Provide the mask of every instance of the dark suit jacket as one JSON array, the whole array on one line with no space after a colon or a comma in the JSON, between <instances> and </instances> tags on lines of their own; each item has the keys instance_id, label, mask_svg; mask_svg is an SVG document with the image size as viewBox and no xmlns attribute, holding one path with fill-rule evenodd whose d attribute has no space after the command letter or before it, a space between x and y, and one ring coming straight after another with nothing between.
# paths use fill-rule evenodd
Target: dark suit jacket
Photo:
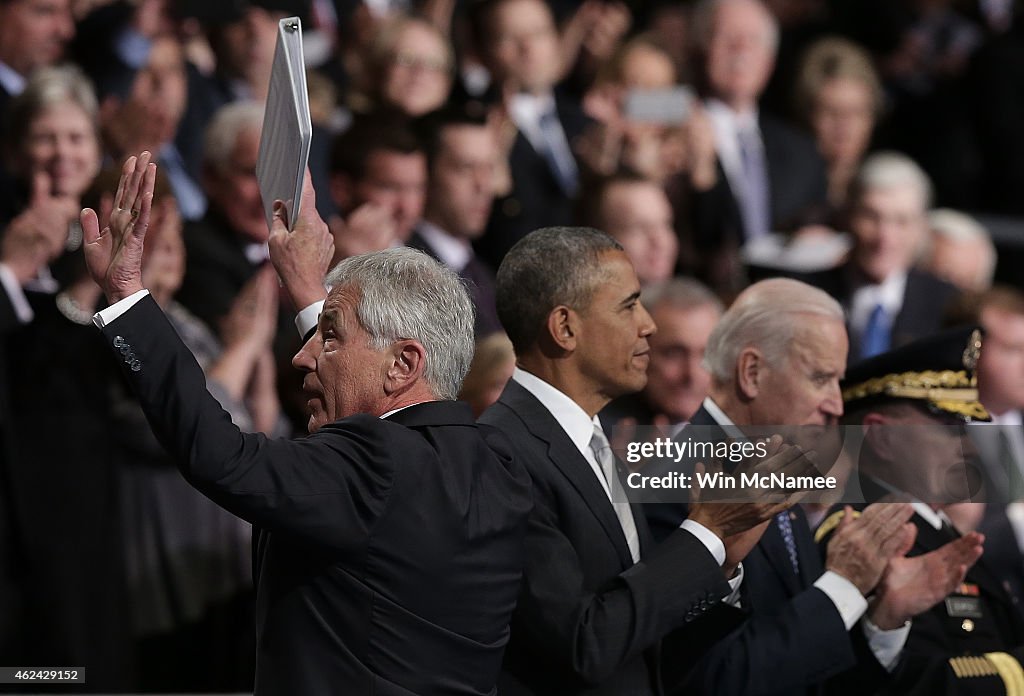
<instances>
[{"instance_id":1,"label":"dark suit jacket","mask_svg":"<svg viewBox=\"0 0 1024 696\"><path fill-rule=\"evenodd\" d=\"M564 194L545 159L532 147L523 133L518 133L509 156L509 164L514 187L509 195L495 199L486 232L474 245L481 259L496 271L505 255L515 243L530 232L542 227L573 224L573 201ZM586 118L578 104L556 92L556 109L570 147L581 134L586 124Z\"/></svg>"},{"instance_id":2,"label":"dark suit jacket","mask_svg":"<svg viewBox=\"0 0 1024 696\"><path fill-rule=\"evenodd\" d=\"M5 348L10 336L16 332L19 324L14 308L6 292L0 286L0 368L3 372L0 381L0 616L9 617L0 623L0 656L13 660L22 659L24 643L22 611L25 603L21 595L24 579L24 550L19 543L22 537L15 524L16 518L14 511L15 500L12 491L13 444L9 403L9 367Z\"/></svg>"},{"instance_id":3,"label":"dark suit jacket","mask_svg":"<svg viewBox=\"0 0 1024 696\"><path fill-rule=\"evenodd\" d=\"M1006 652L1019 662L1024 659L1024 621L1019 608L996 575L989 567L984 556L969 570L964 583L975 586L976 598L957 592L949 596L952 601L967 596L974 604L966 613L960 608L941 602L927 612L914 617L901 660L891 682L883 693L896 695L911 694L1003 694L1008 693L1001 678L995 674L958 677L948 661L953 657L967 655L982 655L988 652ZM958 536L950 527L937 530L916 513L910 521L917 527L917 537L908 555L915 556L935 550ZM872 487L868 481L862 481L861 486L867 501L875 500L885 492ZM827 525L823 525L819 531L820 543L827 543L829 538ZM852 506L858 510L864 509L867 503ZM837 507L832 514L842 511Z\"/></svg>"},{"instance_id":4,"label":"dark suit jacket","mask_svg":"<svg viewBox=\"0 0 1024 696\"><path fill-rule=\"evenodd\" d=\"M204 375L151 298L146 298L103 330L108 343L129 368L125 371L159 439L172 453L185 477L211 499L260 528L255 559L257 594L257 694L445 694L493 694L521 574L526 520L530 504L528 480L499 433L474 425L468 405L453 402L431 402L404 409L385 420L362 414L336 421L301 441L275 440L240 433L204 388Z\"/></svg>"},{"instance_id":5,"label":"dark suit jacket","mask_svg":"<svg viewBox=\"0 0 1024 696\"><path fill-rule=\"evenodd\" d=\"M186 271L182 286L175 299L214 330L219 330L219 322L228 312L237 294L261 267L249 261L245 254L246 242L232 230L225 219L212 209L202 220L184 225L184 234L187 256Z\"/></svg>"},{"instance_id":6,"label":"dark suit jacket","mask_svg":"<svg viewBox=\"0 0 1024 696\"><path fill-rule=\"evenodd\" d=\"M478 338L504 330L498 318L495 299L494 274L474 253L465 268L458 270L458 274L466 283L476 311L475 326L475 333ZM423 251L436 260L441 261L436 252L418 232L414 231L406 246Z\"/></svg>"},{"instance_id":7,"label":"dark suit jacket","mask_svg":"<svg viewBox=\"0 0 1024 696\"><path fill-rule=\"evenodd\" d=\"M497 403L482 414L480 422L499 428L515 445L533 480L534 506L529 525L523 587L513 619L512 634L500 683L502 695L662 694L659 649L661 639L680 627L692 626L686 651L672 659L693 662L714 638L732 626L720 627L715 613L694 623L731 591L720 568L703 544L689 533L678 529L659 545L652 545L641 511L634 505L634 516L640 537L642 561L634 565L612 505L590 466L549 411L533 395L515 381L510 381Z\"/></svg>"},{"instance_id":8,"label":"dark suit jacket","mask_svg":"<svg viewBox=\"0 0 1024 696\"><path fill-rule=\"evenodd\" d=\"M790 230L802 224L804 216L820 209L827 204L827 177L825 165L812 139L784 122L761 111L759 122L768 170L770 215L773 229ZM743 228L739 206L720 162L717 183L711 190L693 195L690 209L695 248L700 252L709 253L718 251L730 244L743 244Z\"/></svg>"},{"instance_id":9,"label":"dark suit jacket","mask_svg":"<svg viewBox=\"0 0 1024 696\"><path fill-rule=\"evenodd\" d=\"M851 685L882 678L882 668L870 653L858 629L849 632L831 599L812 584L825 571L805 516L798 506L789 512L799 559L800 576L794 572L782 534L774 518L759 542L743 562L742 610L727 606L723 610L741 614L742 625L728 637L712 647L687 680L688 693L753 696L757 694L806 694L833 693L838 687L838 678L826 686L829 679L840 674L851 692L859 691ZM679 504L645 505L655 537L676 527L686 518L686 506ZM691 420L690 425L717 428L718 424L703 406Z\"/></svg>"},{"instance_id":10,"label":"dark suit jacket","mask_svg":"<svg viewBox=\"0 0 1024 696\"><path fill-rule=\"evenodd\" d=\"M899 313L894 320L891 333L892 347L899 347L942 329L946 308L958 293L954 286L926 272L911 268L908 272L903 304ZM848 312L855 288L855 274L850 263L818 273L795 275L798 279L820 288L836 299ZM848 324L847 328L850 335L850 346L848 364L855 364L860 358L860 339Z\"/></svg>"}]
</instances>

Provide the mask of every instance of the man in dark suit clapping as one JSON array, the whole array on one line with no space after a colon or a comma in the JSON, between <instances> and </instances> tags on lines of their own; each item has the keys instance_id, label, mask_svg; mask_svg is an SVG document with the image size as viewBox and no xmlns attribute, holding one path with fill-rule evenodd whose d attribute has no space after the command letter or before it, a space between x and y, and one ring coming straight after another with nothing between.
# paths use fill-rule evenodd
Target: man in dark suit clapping
<instances>
[{"instance_id":1,"label":"man in dark suit clapping","mask_svg":"<svg viewBox=\"0 0 1024 696\"><path fill-rule=\"evenodd\" d=\"M719 620L718 606L734 597L743 574L738 565L758 536L745 533L786 506L757 502L692 504L690 518L656 546L652 541L639 508L622 497L619 465L596 415L612 398L642 389L646 381L648 338L656 328L640 301L640 283L622 247L609 236L592 228L548 228L531 233L510 250L497 274L498 313L516 350L517 368L497 403L482 415L480 422L497 427L513 441L533 481L534 511L529 525L523 587L513 621L511 638L500 685L503 694L660 694L672 690L663 674L662 651L672 654L673 666L695 660L733 625ZM775 465L801 468L805 463L798 450L779 451Z\"/></svg>"},{"instance_id":2,"label":"man in dark suit clapping","mask_svg":"<svg viewBox=\"0 0 1024 696\"><path fill-rule=\"evenodd\" d=\"M255 560L257 595L257 694L493 694L521 574L525 519L530 506L527 480L505 440L492 430L474 425L469 407L452 401L473 353L473 306L457 277L418 251L395 249L345 260L327 278L332 286L315 331L293 361L305 374L311 436L294 442L241 433L206 391L201 370L142 286L140 264L156 168L145 154L127 161L109 227L100 232L94 211L82 214L89 270L113 304L95 317L145 409L154 431L177 460L184 476L206 495L259 528ZM334 253L326 226L316 214L312 187L307 178L300 221L288 233L280 211L270 238L279 267L301 247L321 274Z\"/></svg>"}]
</instances>

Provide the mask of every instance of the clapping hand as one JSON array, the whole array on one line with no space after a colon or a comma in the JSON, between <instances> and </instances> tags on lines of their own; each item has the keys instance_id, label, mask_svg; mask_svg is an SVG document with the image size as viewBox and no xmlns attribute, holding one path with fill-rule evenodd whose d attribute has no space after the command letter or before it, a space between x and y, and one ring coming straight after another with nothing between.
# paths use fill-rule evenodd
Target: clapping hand
<instances>
[{"instance_id":1,"label":"clapping hand","mask_svg":"<svg viewBox=\"0 0 1024 696\"><path fill-rule=\"evenodd\" d=\"M29 206L11 222L3 236L0 258L11 270L18 282L23 285L36 277L41 269L61 254L65 247L69 223L76 214L76 203L69 198L52 195L50 178L45 172L37 172L33 178L33 189Z\"/></svg>"},{"instance_id":2,"label":"clapping hand","mask_svg":"<svg viewBox=\"0 0 1024 696\"><path fill-rule=\"evenodd\" d=\"M150 218L157 164L150 162L151 154L145 150L137 157L129 157L124 164L108 225L101 232L96 212L89 208L82 210L81 215L86 263L93 280L101 287L110 302L114 303L142 289L142 262L144 241Z\"/></svg>"},{"instance_id":3,"label":"clapping hand","mask_svg":"<svg viewBox=\"0 0 1024 696\"><path fill-rule=\"evenodd\" d=\"M911 557L897 557L890 560L877 589L877 593L870 612L870 618L880 629L889 630L900 627L909 619L928 610L956 590L963 581L968 570L982 555L984 536L973 531L928 553Z\"/></svg>"}]
</instances>

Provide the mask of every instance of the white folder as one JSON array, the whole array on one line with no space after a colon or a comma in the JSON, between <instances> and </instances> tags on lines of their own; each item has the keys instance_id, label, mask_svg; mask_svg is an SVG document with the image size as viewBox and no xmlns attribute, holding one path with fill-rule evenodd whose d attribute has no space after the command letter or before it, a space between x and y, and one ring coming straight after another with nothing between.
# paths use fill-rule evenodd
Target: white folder
<instances>
[{"instance_id":1,"label":"white folder","mask_svg":"<svg viewBox=\"0 0 1024 696\"><path fill-rule=\"evenodd\" d=\"M274 200L281 200L286 204L288 228L292 228L298 216L304 177L309 155L312 131L303 56L301 23L297 16L280 20L266 104L256 172L268 224L272 225Z\"/></svg>"}]
</instances>

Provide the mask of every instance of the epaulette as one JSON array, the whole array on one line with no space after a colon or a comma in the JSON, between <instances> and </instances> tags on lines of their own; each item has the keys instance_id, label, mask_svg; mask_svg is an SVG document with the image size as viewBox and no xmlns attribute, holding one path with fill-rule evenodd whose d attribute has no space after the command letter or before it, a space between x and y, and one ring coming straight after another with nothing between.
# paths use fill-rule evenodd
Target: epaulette
<instances>
[{"instance_id":1,"label":"epaulette","mask_svg":"<svg viewBox=\"0 0 1024 696\"><path fill-rule=\"evenodd\" d=\"M998 677L1004 684L1006 696L1024 696L1024 669L1016 658L1006 652L992 652L981 655L952 657L948 661L957 679L963 679L987 677Z\"/></svg>"},{"instance_id":2,"label":"epaulette","mask_svg":"<svg viewBox=\"0 0 1024 696\"><path fill-rule=\"evenodd\" d=\"M819 526L815 532L814 541L820 544L822 540L837 528L846 512L845 509L834 512L828 516ZM861 511L853 510L851 519L855 519L861 515Z\"/></svg>"}]
</instances>

